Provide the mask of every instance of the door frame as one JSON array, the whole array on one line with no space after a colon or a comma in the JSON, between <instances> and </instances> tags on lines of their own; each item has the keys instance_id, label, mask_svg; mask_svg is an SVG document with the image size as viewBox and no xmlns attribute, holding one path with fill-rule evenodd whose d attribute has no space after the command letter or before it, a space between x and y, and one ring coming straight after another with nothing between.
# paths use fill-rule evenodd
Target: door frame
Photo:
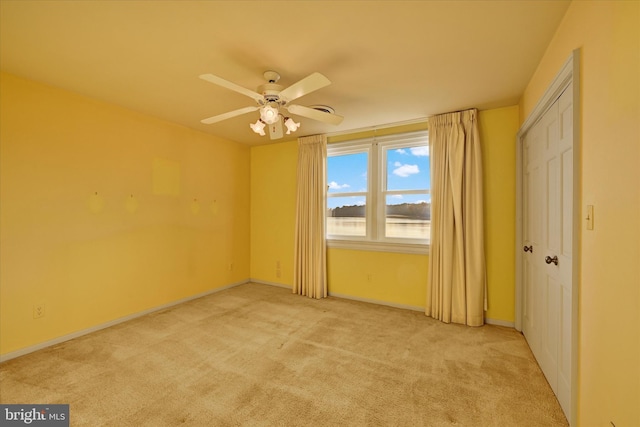
<instances>
[{"instance_id":1,"label":"door frame","mask_svg":"<svg viewBox=\"0 0 640 427\"><path fill-rule=\"evenodd\" d=\"M515 249L516 253L515 300L515 329L522 332L523 299L523 268L522 263L523 229L523 154L522 148L525 134L541 119L543 115L560 96L565 89L572 85L573 91L573 186L572 253L572 263L571 356L571 405L569 417L569 425L577 425L579 342L579 290L581 281L580 274L581 250L581 190L580 109L580 49L575 49L571 54L532 111L522 124L516 136L516 212Z\"/></svg>"}]
</instances>

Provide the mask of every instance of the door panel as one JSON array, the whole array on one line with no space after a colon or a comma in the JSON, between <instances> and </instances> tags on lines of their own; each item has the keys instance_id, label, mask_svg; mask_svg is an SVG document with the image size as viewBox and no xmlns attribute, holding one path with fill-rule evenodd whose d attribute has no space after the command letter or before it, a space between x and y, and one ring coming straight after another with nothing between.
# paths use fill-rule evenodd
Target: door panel
<instances>
[{"instance_id":1,"label":"door panel","mask_svg":"<svg viewBox=\"0 0 640 427\"><path fill-rule=\"evenodd\" d=\"M573 221L573 200L567 197L562 197L562 243L561 254L571 259L572 255L572 249L573 229L572 225ZM562 194L572 193L573 183L573 149L568 149L562 153Z\"/></svg>"},{"instance_id":2,"label":"door panel","mask_svg":"<svg viewBox=\"0 0 640 427\"><path fill-rule=\"evenodd\" d=\"M552 389L556 392L557 388L557 376L559 324L560 286L557 280L553 276L547 274L544 280L545 284L544 297L542 301L542 309L545 314L543 319L544 325L544 332L541 338L542 353L540 351L539 363Z\"/></svg>"},{"instance_id":3,"label":"door panel","mask_svg":"<svg viewBox=\"0 0 640 427\"><path fill-rule=\"evenodd\" d=\"M562 249L558 256L559 258L558 273L560 280L562 296L560 335L560 342L558 360L558 384L556 395L566 415L570 414L571 398L571 374L572 370L571 361L572 330L571 319L573 297L572 293L573 275L572 265L573 247L573 130L573 93L571 87L562 94L558 101L560 130L558 149L562 162L561 181L562 191L562 207L560 214L562 221Z\"/></svg>"},{"instance_id":4,"label":"door panel","mask_svg":"<svg viewBox=\"0 0 640 427\"><path fill-rule=\"evenodd\" d=\"M544 230L540 256L542 258L557 256L560 246L560 235L561 221L558 214L560 209L559 198L561 194L560 190L560 162L558 156L559 132L558 116L559 112L557 101L544 115L541 121L544 131L543 163L545 184L542 195L543 222L542 226ZM552 389L557 393L557 369L559 322L559 279L556 265L545 262L542 268L544 292L543 299L539 301L543 314L543 333L541 337L541 352L536 356L543 371Z\"/></svg>"},{"instance_id":5,"label":"door panel","mask_svg":"<svg viewBox=\"0 0 640 427\"><path fill-rule=\"evenodd\" d=\"M541 287L534 284L540 283L541 277L540 271L541 265L535 251L540 248L542 228L542 213L540 193L541 179L541 132L537 129L532 129L525 138L524 143L523 157L524 161L523 193L523 221L524 227L523 234L524 245L532 250L523 253L523 288L525 296L523 310L523 331L534 354L538 351L541 334L540 330L541 326L539 308L535 302L540 299Z\"/></svg>"},{"instance_id":6,"label":"door panel","mask_svg":"<svg viewBox=\"0 0 640 427\"><path fill-rule=\"evenodd\" d=\"M547 187L545 197L546 205L544 208L546 223L545 231L546 243L546 250L552 253L558 253L560 246L560 218L555 214L560 210L558 205L560 193L559 182L559 173L560 169L558 156L554 156L547 159L546 169ZM549 150L546 154L549 156Z\"/></svg>"},{"instance_id":7,"label":"door panel","mask_svg":"<svg viewBox=\"0 0 640 427\"><path fill-rule=\"evenodd\" d=\"M569 414L571 402L571 336L572 290L573 166L573 140L572 91L569 87L528 132L523 141L523 238L525 246L533 250L522 252L523 278L523 332L543 372L566 414Z\"/></svg>"},{"instance_id":8,"label":"door panel","mask_svg":"<svg viewBox=\"0 0 640 427\"><path fill-rule=\"evenodd\" d=\"M558 383L556 395L565 413L568 416L571 403L571 338L572 334L571 332L572 326L571 322L572 304L572 298L571 291L567 292L567 286L562 285L561 336L562 337L559 350L560 352L558 362Z\"/></svg>"}]
</instances>

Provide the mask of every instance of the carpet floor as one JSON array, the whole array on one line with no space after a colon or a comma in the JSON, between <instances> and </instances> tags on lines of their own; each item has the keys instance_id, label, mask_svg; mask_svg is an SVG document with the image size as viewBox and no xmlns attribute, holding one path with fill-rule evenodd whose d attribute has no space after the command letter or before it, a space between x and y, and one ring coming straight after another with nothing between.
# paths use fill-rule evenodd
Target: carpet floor
<instances>
[{"instance_id":1,"label":"carpet floor","mask_svg":"<svg viewBox=\"0 0 640 427\"><path fill-rule=\"evenodd\" d=\"M453 426L568 426L563 412L521 334L510 328L487 325L477 328L442 323L417 312L335 298L315 300L293 294L288 289L249 283L194 300L8 361L0 365L0 403L46 404L69 403L71 426Z\"/></svg>"}]
</instances>

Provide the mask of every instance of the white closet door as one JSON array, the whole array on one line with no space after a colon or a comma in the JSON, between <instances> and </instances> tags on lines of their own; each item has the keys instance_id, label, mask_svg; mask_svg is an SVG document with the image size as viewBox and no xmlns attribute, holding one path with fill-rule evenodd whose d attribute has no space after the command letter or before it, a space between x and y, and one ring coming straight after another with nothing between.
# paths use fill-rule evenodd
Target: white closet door
<instances>
[{"instance_id":1,"label":"white closet door","mask_svg":"<svg viewBox=\"0 0 640 427\"><path fill-rule=\"evenodd\" d=\"M534 355L540 354L541 318L540 308L537 302L541 300L541 286L536 286L537 283L541 283L543 266L542 261L539 255L542 242L542 157L541 128L536 126L527 133L523 143L523 243L524 243L522 264L523 268L523 288L524 292L523 307L523 332Z\"/></svg>"},{"instance_id":2,"label":"white closet door","mask_svg":"<svg viewBox=\"0 0 640 427\"><path fill-rule=\"evenodd\" d=\"M559 283L559 337L557 361L558 383L556 394L565 413L569 416L571 404L571 386L572 312L572 288L573 276L572 272L573 256L573 175L573 107L572 103L573 97L572 89L568 88L562 95L558 101L559 111L559 138L557 155L560 165L560 183L559 208L560 214L558 219L560 223L559 238L557 250L558 262L556 276Z\"/></svg>"},{"instance_id":3,"label":"white closet door","mask_svg":"<svg viewBox=\"0 0 640 427\"><path fill-rule=\"evenodd\" d=\"M572 263L573 140L572 91L569 87L531 129L524 140L523 147L523 263L523 332L539 364L568 418L570 413L571 397L571 345Z\"/></svg>"}]
</instances>

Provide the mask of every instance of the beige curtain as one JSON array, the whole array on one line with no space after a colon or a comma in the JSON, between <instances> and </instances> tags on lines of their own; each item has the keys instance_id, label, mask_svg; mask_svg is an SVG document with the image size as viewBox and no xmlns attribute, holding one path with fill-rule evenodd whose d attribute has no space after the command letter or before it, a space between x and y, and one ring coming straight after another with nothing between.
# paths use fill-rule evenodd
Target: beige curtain
<instances>
[{"instance_id":1,"label":"beige curtain","mask_svg":"<svg viewBox=\"0 0 640 427\"><path fill-rule=\"evenodd\" d=\"M451 322L475 326L483 326L486 303L486 275L483 228L482 162L477 119L477 109L434 116L429 119L429 139L431 159L431 188L432 192L431 219L431 238L429 262L429 286L427 292L426 314L447 323Z\"/></svg>"},{"instance_id":2,"label":"beige curtain","mask_svg":"<svg viewBox=\"0 0 640 427\"><path fill-rule=\"evenodd\" d=\"M325 209L326 163L326 136L322 135L298 138L297 193L295 242L294 277L293 293L319 299L327 296L326 269Z\"/></svg>"}]
</instances>

